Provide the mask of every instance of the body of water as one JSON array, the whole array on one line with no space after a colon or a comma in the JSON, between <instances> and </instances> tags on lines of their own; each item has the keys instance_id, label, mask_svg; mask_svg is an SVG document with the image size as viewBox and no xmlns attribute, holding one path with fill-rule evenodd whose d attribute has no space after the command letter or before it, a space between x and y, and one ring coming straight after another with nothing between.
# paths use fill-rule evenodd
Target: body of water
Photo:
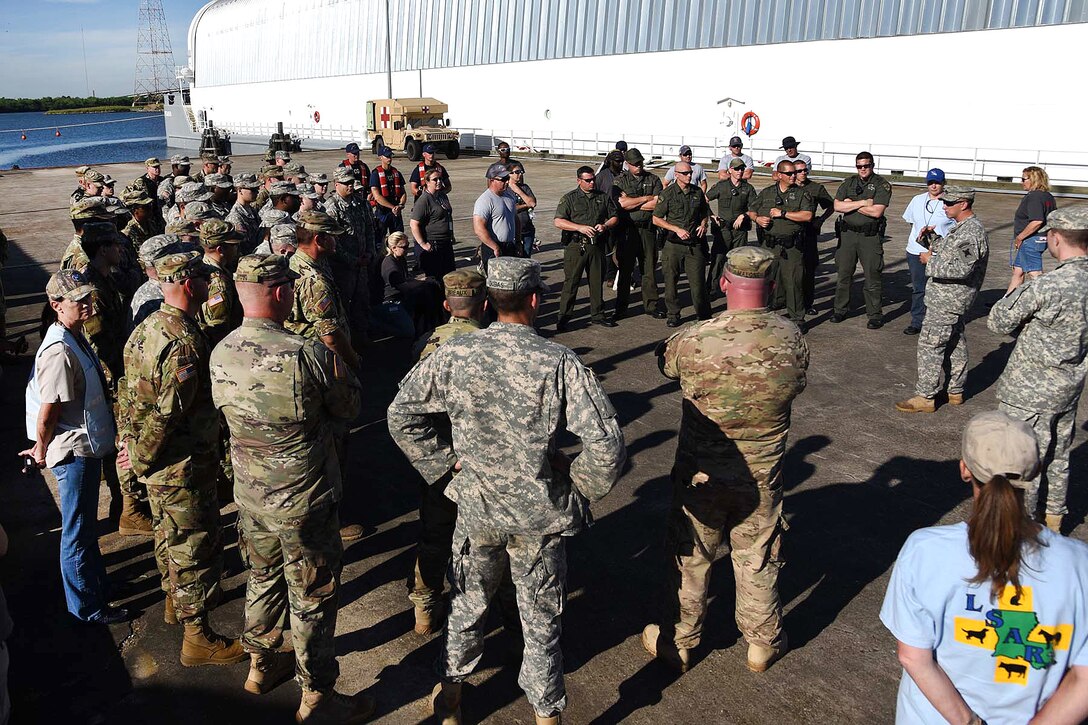
<instances>
[{"instance_id":1,"label":"body of water","mask_svg":"<svg viewBox=\"0 0 1088 725\"><path fill-rule=\"evenodd\" d=\"M48 115L37 112L0 114L0 169L87 165L140 161L153 156L164 158L167 154L164 120L160 113L104 113ZM23 132L27 138L22 140Z\"/></svg>"}]
</instances>

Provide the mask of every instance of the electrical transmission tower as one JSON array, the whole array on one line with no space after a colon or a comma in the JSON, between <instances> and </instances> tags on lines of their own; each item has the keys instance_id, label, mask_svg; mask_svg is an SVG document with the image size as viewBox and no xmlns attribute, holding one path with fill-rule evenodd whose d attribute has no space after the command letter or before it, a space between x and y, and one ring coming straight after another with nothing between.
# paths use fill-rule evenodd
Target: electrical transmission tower
<instances>
[{"instance_id":1,"label":"electrical transmission tower","mask_svg":"<svg viewBox=\"0 0 1088 725\"><path fill-rule=\"evenodd\" d=\"M142 0L139 9L137 53L133 99L134 106L161 102L163 93L168 92L177 88L172 50L163 7L162 0Z\"/></svg>"}]
</instances>

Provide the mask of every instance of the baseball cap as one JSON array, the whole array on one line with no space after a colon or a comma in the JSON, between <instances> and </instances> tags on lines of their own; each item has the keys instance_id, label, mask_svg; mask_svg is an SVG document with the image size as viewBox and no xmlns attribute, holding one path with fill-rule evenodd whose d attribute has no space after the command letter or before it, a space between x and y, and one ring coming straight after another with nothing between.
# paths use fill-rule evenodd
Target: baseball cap
<instances>
[{"instance_id":1,"label":"baseball cap","mask_svg":"<svg viewBox=\"0 0 1088 725\"><path fill-rule=\"evenodd\" d=\"M775 259L775 254L767 248L747 245L735 248L726 254L726 267L730 273L736 276L757 279L766 277Z\"/></svg>"},{"instance_id":2,"label":"baseball cap","mask_svg":"<svg viewBox=\"0 0 1088 725\"><path fill-rule=\"evenodd\" d=\"M218 156L213 153L205 152L200 154L201 163L218 163Z\"/></svg>"},{"instance_id":3,"label":"baseball cap","mask_svg":"<svg viewBox=\"0 0 1088 725\"><path fill-rule=\"evenodd\" d=\"M221 217L210 205L202 201L195 201L187 204L183 212L184 217L189 220L199 224L206 221L215 220L219 220Z\"/></svg>"},{"instance_id":4,"label":"baseball cap","mask_svg":"<svg viewBox=\"0 0 1088 725\"><path fill-rule=\"evenodd\" d=\"M743 143L742 139L738 136L732 136L729 141L729 147L738 147L743 148Z\"/></svg>"},{"instance_id":5,"label":"baseball cap","mask_svg":"<svg viewBox=\"0 0 1088 725\"><path fill-rule=\"evenodd\" d=\"M388 146L383 146L378 149L378 156L383 157L392 158L394 155L393 150Z\"/></svg>"},{"instance_id":6,"label":"baseball cap","mask_svg":"<svg viewBox=\"0 0 1088 725\"><path fill-rule=\"evenodd\" d=\"M49 299L57 301L64 299L71 301L77 301L84 298L93 292L93 288L87 280L83 272L73 269L59 270L51 276L46 285L46 293Z\"/></svg>"},{"instance_id":7,"label":"baseball cap","mask_svg":"<svg viewBox=\"0 0 1088 725\"><path fill-rule=\"evenodd\" d=\"M184 184L176 194L176 199L179 203L188 204L194 202L203 202L211 199L211 193L202 182L189 182Z\"/></svg>"},{"instance_id":8,"label":"baseball cap","mask_svg":"<svg viewBox=\"0 0 1088 725\"><path fill-rule=\"evenodd\" d=\"M435 153L436 149L435 145L432 143L426 143L422 148L422 153L431 153L431 154Z\"/></svg>"},{"instance_id":9,"label":"baseball cap","mask_svg":"<svg viewBox=\"0 0 1088 725\"><path fill-rule=\"evenodd\" d=\"M304 182L297 185L297 189L300 196L316 200L323 198L316 190L313 184L306 182Z\"/></svg>"},{"instance_id":10,"label":"baseball cap","mask_svg":"<svg viewBox=\"0 0 1088 725\"><path fill-rule=\"evenodd\" d=\"M334 173L334 182L344 184L353 185L356 180L353 170L348 167L339 167Z\"/></svg>"},{"instance_id":11,"label":"baseball cap","mask_svg":"<svg viewBox=\"0 0 1088 725\"><path fill-rule=\"evenodd\" d=\"M267 165L261 168L260 173L262 179L266 180L270 178L279 179L283 179L284 175L284 172L282 167L275 165Z\"/></svg>"},{"instance_id":12,"label":"baseball cap","mask_svg":"<svg viewBox=\"0 0 1088 725\"><path fill-rule=\"evenodd\" d=\"M690 146L685 144L680 147L679 151L679 155L684 155L691 154L692 150Z\"/></svg>"},{"instance_id":13,"label":"baseball cap","mask_svg":"<svg viewBox=\"0 0 1088 725\"><path fill-rule=\"evenodd\" d=\"M227 155L222 155L217 157L218 163L222 165L232 164L231 156Z\"/></svg>"},{"instance_id":14,"label":"baseball cap","mask_svg":"<svg viewBox=\"0 0 1088 725\"><path fill-rule=\"evenodd\" d=\"M289 151L277 150L274 155L274 158L278 160L278 159L289 160L291 159L290 153Z\"/></svg>"},{"instance_id":15,"label":"baseball cap","mask_svg":"<svg viewBox=\"0 0 1088 725\"><path fill-rule=\"evenodd\" d=\"M312 184L329 184L329 179L326 173L310 173L307 178L307 181Z\"/></svg>"},{"instance_id":16,"label":"baseball cap","mask_svg":"<svg viewBox=\"0 0 1088 725\"><path fill-rule=\"evenodd\" d=\"M447 297L472 298L483 295L486 282L485 278L475 270L465 269L460 269L448 273L442 277L442 283Z\"/></svg>"},{"instance_id":17,"label":"baseball cap","mask_svg":"<svg viewBox=\"0 0 1088 725\"><path fill-rule=\"evenodd\" d=\"M88 220L92 219L113 220L112 214L108 209L104 198L99 196L85 196L70 206L70 218L74 220Z\"/></svg>"},{"instance_id":18,"label":"baseball cap","mask_svg":"<svg viewBox=\"0 0 1088 725\"><path fill-rule=\"evenodd\" d=\"M926 183L945 183L945 174L943 170L939 168L931 168L926 175Z\"/></svg>"},{"instance_id":19,"label":"baseball cap","mask_svg":"<svg viewBox=\"0 0 1088 725\"><path fill-rule=\"evenodd\" d=\"M77 177L81 177L82 178L85 174L91 167L84 165L85 166L80 166L75 169L75 173Z\"/></svg>"},{"instance_id":20,"label":"baseball cap","mask_svg":"<svg viewBox=\"0 0 1088 725\"><path fill-rule=\"evenodd\" d=\"M308 210L298 215L297 220L297 225L307 230L325 233L335 235L340 235L345 233L346 229L337 223L332 217L325 213L317 210Z\"/></svg>"},{"instance_id":21,"label":"baseball cap","mask_svg":"<svg viewBox=\"0 0 1088 725\"><path fill-rule=\"evenodd\" d=\"M212 219L201 225L199 235L201 246L205 248L215 247L224 244L237 244L241 242L243 236L236 231L232 224L218 219Z\"/></svg>"},{"instance_id":22,"label":"baseball cap","mask_svg":"<svg viewBox=\"0 0 1088 725\"><path fill-rule=\"evenodd\" d=\"M952 185L947 185L944 189L939 198L949 202L956 202L964 200L973 202L975 198L975 190L969 187Z\"/></svg>"},{"instance_id":23,"label":"baseball cap","mask_svg":"<svg viewBox=\"0 0 1088 725\"><path fill-rule=\"evenodd\" d=\"M278 181L273 183L269 191L269 196L274 197L288 195L298 196L299 194L297 188L293 183L282 181Z\"/></svg>"},{"instance_id":24,"label":"baseball cap","mask_svg":"<svg viewBox=\"0 0 1088 725\"><path fill-rule=\"evenodd\" d=\"M122 194L121 201L127 206L137 206L150 204L154 201L149 197L144 189L140 188L127 191Z\"/></svg>"},{"instance_id":25,"label":"baseball cap","mask_svg":"<svg viewBox=\"0 0 1088 725\"><path fill-rule=\"evenodd\" d=\"M176 283L188 278L198 276L210 276L213 270L211 266L203 262L203 254L199 251L182 251L163 256L155 260L154 267L161 283Z\"/></svg>"},{"instance_id":26,"label":"baseball cap","mask_svg":"<svg viewBox=\"0 0 1088 725\"><path fill-rule=\"evenodd\" d=\"M293 279L298 279L301 275L289 268L289 260L287 256L274 254L266 255L253 254L242 257L239 261L233 276L235 282L264 283Z\"/></svg>"},{"instance_id":27,"label":"baseball cap","mask_svg":"<svg viewBox=\"0 0 1088 725\"><path fill-rule=\"evenodd\" d=\"M501 162L494 162L487 169L485 175L488 180L509 178L510 173L505 164Z\"/></svg>"},{"instance_id":28,"label":"baseball cap","mask_svg":"<svg viewBox=\"0 0 1088 725\"><path fill-rule=\"evenodd\" d=\"M197 236L198 230L191 220L182 217L178 217L166 225L165 234L169 235L186 236Z\"/></svg>"},{"instance_id":29,"label":"baseball cap","mask_svg":"<svg viewBox=\"0 0 1088 725\"><path fill-rule=\"evenodd\" d=\"M987 411L977 415L970 420L964 430L962 440L962 458L976 480L983 485L997 475L1005 476L1015 488L1025 489L1038 473L1040 465L1037 442L1031 426L1024 421L1016 420L1001 411Z\"/></svg>"},{"instance_id":30,"label":"baseball cap","mask_svg":"<svg viewBox=\"0 0 1088 725\"><path fill-rule=\"evenodd\" d=\"M271 227L270 242L274 244L277 243L290 242L293 246L297 246L296 226L293 224L285 224L281 223Z\"/></svg>"},{"instance_id":31,"label":"baseball cap","mask_svg":"<svg viewBox=\"0 0 1088 725\"><path fill-rule=\"evenodd\" d=\"M492 259L488 262L486 283L488 288L492 289L516 292L525 291L548 291L541 278L541 268L538 261L532 259L505 256Z\"/></svg>"},{"instance_id":32,"label":"baseball cap","mask_svg":"<svg viewBox=\"0 0 1088 725\"><path fill-rule=\"evenodd\" d=\"M297 176L306 176L307 174L304 166L297 162L287 162L283 167L284 175Z\"/></svg>"},{"instance_id":33,"label":"baseball cap","mask_svg":"<svg viewBox=\"0 0 1088 725\"><path fill-rule=\"evenodd\" d=\"M105 176L96 170L94 169L88 169L84 174L83 178L87 182L99 184L104 184Z\"/></svg>"},{"instance_id":34,"label":"baseball cap","mask_svg":"<svg viewBox=\"0 0 1088 725\"><path fill-rule=\"evenodd\" d=\"M1044 234L1051 229L1062 231L1073 231L1088 230L1088 205L1081 204L1060 209L1050 212L1043 227L1038 230L1036 234Z\"/></svg>"},{"instance_id":35,"label":"baseball cap","mask_svg":"<svg viewBox=\"0 0 1088 725\"><path fill-rule=\"evenodd\" d=\"M788 136L783 138L781 147L783 150L789 148L793 148L798 147L799 143L793 136Z\"/></svg>"},{"instance_id":36,"label":"baseball cap","mask_svg":"<svg viewBox=\"0 0 1088 725\"><path fill-rule=\"evenodd\" d=\"M746 164L743 159L734 157L735 158L731 159L728 165L728 168L746 168Z\"/></svg>"},{"instance_id":37,"label":"baseball cap","mask_svg":"<svg viewBox=\"0 0 1088 725\"><path fill-rule=\"evenodd\" d=\"M345 147L345 153L351 153L356 155L360 155L360 146L354 142L350 142Z\"/></svg>"},{"instance_id":38,"label":"baseball cap","mask_svg":"<svg viewBox=\"0 0 1088 725\"><path fill-rule=\"evenodd\" d=\"M278 224L284 223L293 224L288 213L282 210L272 208L268 208L259 213L260 219L260 227L265 228L271 228Z\"/></svg>"},{"instance_id":39,"label":"baseball cap","mask_svg":"<svg viewBox=\"0 0 1088 725\"><path fill-rule=\"evenodd\" d=\"M615 149L625 153L628 149L628 145L626 141L621 139L615 143Z\"/></svg>"}]
</instances>

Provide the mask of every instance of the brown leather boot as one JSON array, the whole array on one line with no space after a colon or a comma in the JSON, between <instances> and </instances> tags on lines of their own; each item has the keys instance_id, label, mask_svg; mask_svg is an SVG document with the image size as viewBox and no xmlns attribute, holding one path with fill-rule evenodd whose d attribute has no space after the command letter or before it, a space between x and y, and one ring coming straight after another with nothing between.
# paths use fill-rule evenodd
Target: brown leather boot
<instances>
[{"instance_id":1,"label":"brown leather boot","mask_svg":"<svg viewBox=\"0 0 1088 725\"><path fill-rule=\"evenodd\" d=\"M914 413L917 412L931 413L935 412L935 403L933 399L918 395L913 397L896 403L896 409L902 412Z\"/></svg>"},{"instance_id":2,"label":"brown leather boot","mask_svg":"<svg viewBox=\"0 0 1088 725\"><path fill-rule=\"evenodd\" d=\"M176 605L173 597L167 593L164 605L164 622L169 625L178 625L178 619L176 613Z\"/></svg>"},{"instance_id":3,"label":"brown leather boot","mask_svg":"<svg viewBox=\"0 0 1088 725\"><path fill-rule=\"evenodd\" d=\"M1045 524L1047 528L1056 533L1061 533L1061 527L1063 518L1063 514L1048 514L1045 515Z\"/></svg>"},{"instance_id":4,"label":"brown leather boot","mask_svg":"<svg viewBox=\"0 0 1088 725\"><path fill-rule=\"evenodd\" d=\"M135 496L125 495L123 499L123 505L118 525L118 533L123 536L142 536L149 537L153 535L152 521L149 515L144 511L144 507Z\"/></svg>"},{"instance_id":5,"label":"brown leather boot","mask_svg":"<svg viewBox=\"0 0 1088 725\"><path fill-rule=\"evenodd\" d=\"M775 662L780 659L789 650L788 641L784 633L781 642L777 647L771 647L750 643L748 649L746 667L752 672L761 673L766 671Z\"/></svg>"},{"instance_id":6,"label":"brown leather boot","mask_svg":"<svg viewBox=\"0 0 1088 725\"><path fill-rule=\"evenodd\" d=\"M373 713L376 705L373 698L362 693L350 696L331 690L325 693L308 690L303 687L301 703L295 717L296 723L308 725L352 725L365 722Z\"/></svg>"},{"instance_id":7,"label":"brown leather boot","mask_svg":"<svg viewBox=\"0 0 1088 725\"><path fill-rule=\"evenodd\" d=\"M250 670L244 688L247 692L259 695L266 694L282 683L291 678L295 672L295 661L293 653L284 653L271 651L256 653L250 653L251 663Z\"/></svg>"},{"instance_id":8,"label":"brown leather boot","mask_svg":"<svg viewBox=\"0 0 1088 725\"><path fill-rule=\"evenodd\" d=\"M444 620L444 607L440 602L429 609L417 606L414 609L415 624L414 629L415 633L425 636L431 635L440 631Z\"/></svg>"},{"instance_id":9,"label":"brown leather boot","mask_svg":"<svg viewBox=\"0 0 1088 725\"><path fill-rule=\"evenodd\" d=\"M225 665L234 664L246 659L247 653L243 650L239 641L218 635L205 623L186 623L180 658L181 664L187 667L205 665Z\"/></svg>"},{"instance_id":10,"label":"brown leather boot","mask_svg":"<svg viewBox=\"0 0 1088 725\"><path fill-rule=\"evenodd\" d=\"M962 392L958 393L953 393L949 392L947 395L947 400L949 405L955 406L962 405L964 401L964 395Z\"/></svg>"},{"instance_id":11,"label":"brown leather boot","mask_svg":"<svg viewBox=\"0 0 1088 725\"><path fill-rule=\"evenodd\" d=\"M432 714L439 718L442 725L462 725L461 706L462 683L438 683L432 692L431 701L431 708Z\"/></svg>"},{"instance_id":12,"label":"brown leather boot","mask_svg":"<svg viewBox=\"0 0 1088 725\"><path fill-rule=\"evenodd\" d=\"M557 714L557 715L545 717L534 713L535 719L535 725L560 725L561 721L561 716Z\"/></svg>"},{"instance_id":13,"label":"brown leather boot","mask_svg":"<svg viewBox=\"0 0 1088 725\"><path fill-rule=\"evenodd\" d=\"M659 625L651 624L645 627L642 633L641 639L644 649L654 657L660 659L674 669L682 673L686 672L690 666L690 653L688 649L678 647L672 639L665 638L661 634Z\"/></svg>"}]
</instances>

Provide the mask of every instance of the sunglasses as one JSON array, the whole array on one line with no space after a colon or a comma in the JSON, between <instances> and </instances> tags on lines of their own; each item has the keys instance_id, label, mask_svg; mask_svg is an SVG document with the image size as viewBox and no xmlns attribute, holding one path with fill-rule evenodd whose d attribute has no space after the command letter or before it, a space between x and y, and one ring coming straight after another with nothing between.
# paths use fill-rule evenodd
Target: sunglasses
<instances>
[{"instance_id":1,"label":"sunglasses","mask_svg":"<svg viewBox=\"0 0 1088 725\"><path fill-rule=\"evenodd\" d=\"M790 176L794 176L799 172L795 171L785 171L781 172L777 172L781 175Z\"/></svg>"},{"instance_id":2,"label":"sunglasses","mask_svg":"<svg viewBox=\"0 0 1088 725\"><path fill-rule=\"evenodd\" d=\"M1021 177L1021 182L1028 181L1030 180L1029 177Z\"/></svg>"},{"instance_id":3,"label":"sunglasses","mask_svg":"<svg viewBox=\"0 0 1088 725\"><path fill-rule=\"evenodd\" d=\"M593 177L587 178L583 177L579 177L579 180L586 183L595 183L595 178Z\"/></svg>"},{"instance_id":4,"label":"sunglasses","mask_svg":"<svg viewBox=\"0 0 1088 725\"><path fill-rule=\"evenodd\" d=\"M856 165L856 169L861 170L872 168L873 168L873 164L858 164L860 165Z\"/></svg>"},{"instance_id":5,"label":"sunglasses","mask_svg":"<svg viewBox=\"0 0 1088 725\"><path fill-rule=\"evenodd\" d=\"M805 169L799 168L800 169L796 169L795 173L800 174L807 174L809 169Z\"/></svg>"},{"instance_id":6,"label":"sunglasses","mask_svg":"<svg viewBox=\"0 0 1088 725\"><path fill-rule=\"evenodd\" d=\"M678 171L674 173L679 176L691 176L693 172L691 171Z\"/></svg>"},{"instance_id":7,"label":"sunglasses","mask_svg":"<svg viewBox=\"0 0 1088 725\"><path fill-rule=\"evenodd\" d=\"M513 170L512 169L511 174L515 174L522 175L525 173L523 170Z\"/></svg>"},{"instance_id":8,"label":"sunglasses","mask_svg":"<svg viewBox=\"0 0 1088 725\"><path fill-rule=\"evenodd\" d=\"M942 204L943 202L944 206L949 207L957 204L965 200L962 200L950 201L946 199L942 199Z\"/></svg>"},{"instance_id":9,"label":"sunglasses","mask_svg":"<svg viewBox=\"0 0 1088 725\"><path fill-rule=\"evenodd\" d=\"M693 155L691 152L687 152L685 153L681 153L680 156L682 156L689 157Z\"/></svg>"}]
</instances>

